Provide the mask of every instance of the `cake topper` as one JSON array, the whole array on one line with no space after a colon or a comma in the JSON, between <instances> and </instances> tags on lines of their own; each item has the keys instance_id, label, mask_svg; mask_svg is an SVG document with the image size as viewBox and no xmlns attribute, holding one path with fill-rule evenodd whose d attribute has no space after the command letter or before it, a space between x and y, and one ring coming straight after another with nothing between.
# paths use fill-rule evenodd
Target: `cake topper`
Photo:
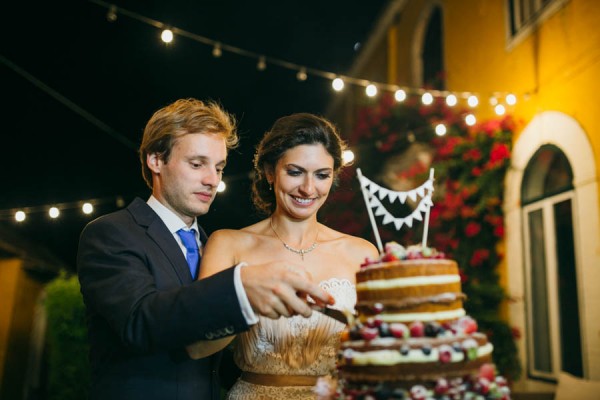
<instances>
[{"instance_id":1,"label":"cake topper","mask_svg":"<svg viewBox=\"0 0 600 400\"><path fill-rule=\"evenodd\" d=\"M422 244L422 248L426 248L429 221L430 209L433 205L432 196L434 189L433 185L434 177L434 169L430 168L430 174L429 179L418 187L408 191L395 191L382 187L364 176L359 168L357 168L357 176L359 180L363 196L379 251L383 254L383 248L376 221L374 216L383 216L382 224L394 223L395 228L398 232L404 224L411 228L414 220L423 221L423 212L425 216ZM388 197L391 204L398 200L403 204L409 199L416 201L418 197L421 199L411 214L404 217L394 217L385 207L380 201Z\"/></svg>"}]
</instances>

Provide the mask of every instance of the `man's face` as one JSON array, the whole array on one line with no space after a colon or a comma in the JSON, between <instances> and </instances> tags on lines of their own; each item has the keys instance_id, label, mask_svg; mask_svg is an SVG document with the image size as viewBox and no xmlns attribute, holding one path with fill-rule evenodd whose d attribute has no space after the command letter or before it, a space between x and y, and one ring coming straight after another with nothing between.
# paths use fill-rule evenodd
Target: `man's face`
<instances>
[{"instance_id":1,"label":"man's face","mask_svg":"<svg viewBox=\"0 0 600 400\"><path fill-rule=\"evenodd\" d=\"M169 159L166 163L155 154L149 155L147 161L150 168L153 172L153 195L167 207L177 214L181 219L189 225L193 222L194 218L207 213L216 193L217 186L221 180L227 157L227 150L225 140L222 136L216 134L195 133L181 136L176 141L172 149Z\"/></svg>"}]
</instances>

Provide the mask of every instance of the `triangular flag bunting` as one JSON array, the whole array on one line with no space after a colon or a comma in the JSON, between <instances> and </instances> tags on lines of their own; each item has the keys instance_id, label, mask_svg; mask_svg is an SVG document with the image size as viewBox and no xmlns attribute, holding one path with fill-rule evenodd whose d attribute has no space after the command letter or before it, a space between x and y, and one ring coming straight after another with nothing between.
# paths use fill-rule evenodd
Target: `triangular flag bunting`
<instances>
[{"instance_id":1,"label":"triangular flag bunting","mask_svg":"<svg viewBox=\"0 0 600 400\"><path fill-rule=\"evenodd\" d=\"M400 201L403 205L405 203L407 196L407 192L400 192L398 193L400 200Z\"/></svg>"},{"instance_id":2,"label":"triangular flag bunting","mask_svg":"<svg viewBox=\"0 0 600 400\"><path fill-rule=\"evenodd\" d=\"M384 188L380 188L379 191L379 198L380 200L384 200L386 196L387 196L390 191L389 190Z\"/></svg>"}]
</instances>

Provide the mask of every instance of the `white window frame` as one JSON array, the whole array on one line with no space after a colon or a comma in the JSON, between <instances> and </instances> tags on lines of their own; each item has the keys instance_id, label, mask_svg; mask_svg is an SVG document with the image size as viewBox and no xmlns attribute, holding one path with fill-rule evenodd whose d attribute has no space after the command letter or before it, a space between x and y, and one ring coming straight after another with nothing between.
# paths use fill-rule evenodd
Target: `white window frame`
<instances>
[{"instance_id":1,"label":"white window frame","mask_svg":"<svg viewBox=\"0 0 600 400\"><path fill-rule=\"evenodd\" d=\"M507 50L510 50L520 43L534 31L537 27L565 5L570 0L550 0L547 4L543 4L542 0L509 0L505 0L505 25ZM532 1L534 5L534 10L527 10L528 14L527 18L522 18L521 13L521 4L524 4L527 8ZM511 32L511 16L515 22L515 33ZM513 4L512 17L510 5L511 1Z\"/></svg>"},{"instance_id":2,"label":"white window frame","mask_svg":"<svg viewBox=\"0 0 600 400\"><path fill-rule=\"evenodd\" d=\"M535 362L533 328L533 311L530 306L527 310L527 320L528 326L527 333L529 346L527 350L529 363L528 370L532 377L557 380L562 367L560 325L560 313L558 288L559 284L557 279L558 273L555 233L554 205L567 200L571 200L572 215L575 215L577 206L574 191L570 191L548 197L522 207L522 212L524 248L529 249L531 245L530 241L528 217L531 212L541 210L544 229L544 240L547 297L546 302L548 306L550 333L550 345L552 353L550 373L535 370ZM526 289L527 297L527 304L533 304L532 292L532 271L531 254L528 250L524 252ZM577 221L573 218L573 226L576 276L580 268L579 257L577 253L578 231L575 225ZM583 330L580 316L580 335ZM578 287L578 297L581 292ZM582 301L579 299L578 305Z\"/></svg>"}]
</instances>

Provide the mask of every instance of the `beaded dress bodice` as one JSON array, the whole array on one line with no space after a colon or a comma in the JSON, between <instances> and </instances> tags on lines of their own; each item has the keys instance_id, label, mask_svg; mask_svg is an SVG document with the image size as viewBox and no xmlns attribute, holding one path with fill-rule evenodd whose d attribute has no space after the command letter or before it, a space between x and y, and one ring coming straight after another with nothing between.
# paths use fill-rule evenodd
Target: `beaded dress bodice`
<instances>
[{"instance_id":1,"label":"beaded dress bodice","mask_svg":"<svg viewBox=\"0 0 600 400\"><path fill-rule=\"evenodd\" d=\"M285 375L307 375L322 376L330 374L334 370L340 334L344 328L343 324L318 312L313 312L310 318L295 316L276 320L260 317L260 321L247 332L238 335L234 353L235 362L242 370L262 374ZM258 399L313 399L312 387L282 387L254 385L239 379L228 395L229 399L241 400ZM331 307L343 310L353 310L356 302L356 288L348 279L332 278L321 282L320 286L334 297L336 304Z\"/></svg>"}]
</instances>

